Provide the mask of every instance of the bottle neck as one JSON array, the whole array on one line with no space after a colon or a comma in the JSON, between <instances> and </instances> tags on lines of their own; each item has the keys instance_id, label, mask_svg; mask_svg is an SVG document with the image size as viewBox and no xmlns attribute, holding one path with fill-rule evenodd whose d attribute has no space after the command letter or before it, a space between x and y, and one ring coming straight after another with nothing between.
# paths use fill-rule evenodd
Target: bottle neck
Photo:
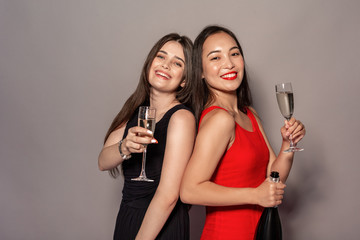
<instances>
[{"instance_id":1,"label":"bottle neck","mask_svg":"<svg viewBox=\"0 0 360 240\"><path fill-rule=\"evenodd\" d=\"M275 183L277 183L281 180L280 179L278 176L277 178L273 177L270 176L270 180Z\"/></svg>"},{"instance_id":2,"label":"bottle neck","mask_svg":"<svg viewBox=\"0 0 360 240\"><path fill-rule=\"evenodd\" d=\"M270 180L273 182L278 183L280 180L279 173L275 171L272 171L270 175Z\"/></svg>"},{"instance_id":3,"label":"bottle neck","mask_svg":"<svg viewBox=\"0 0 360 240\"><path fill-rule=\"evenodd\" d=\"M280 177L278 172L274 171L272 171L270 175L270 180L275 183L278 183L280 181ZM274 206L273 209L275 209L279 206Z\"/></svg>"}]
</instances>

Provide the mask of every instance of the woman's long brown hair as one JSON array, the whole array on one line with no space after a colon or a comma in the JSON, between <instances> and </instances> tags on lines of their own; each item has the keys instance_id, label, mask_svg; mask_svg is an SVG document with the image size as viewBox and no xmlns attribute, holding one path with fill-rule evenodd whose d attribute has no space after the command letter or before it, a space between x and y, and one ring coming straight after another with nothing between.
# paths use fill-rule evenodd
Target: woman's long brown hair
<instances>
[{"instance_id":1,"label":"woman's long brown hair","mask_svg":"<svg viewBox=\"0 0 360 240\"><path fill-rule=\"evenodd\" d=\"M140 105L149 103L150 95L150 86L148 79L149 70L153 61L157 54L164 44L170 41L176 41L182 45L185 58L185 67L182 80L185 80L185 85L183 88L179 87L177 91L176 98L182 103L192 108L191 101L191 95L190 95L193 84L191 80L192 66L191 61L192 53L192 49L193 45L191 40L185 36L181 36L176 33L171 33L161 38L154 46L153 46L148 55L144 63L139 82L137 87L135 91L127 100L118 114L117 114L109 128L105 136L104 143L105 143L111 133L115 130L120 128L127 123L136 110ZM117 166L109 171L110 175L115 178L119 175L119 170Z\"/></svg>"}]
</instances>

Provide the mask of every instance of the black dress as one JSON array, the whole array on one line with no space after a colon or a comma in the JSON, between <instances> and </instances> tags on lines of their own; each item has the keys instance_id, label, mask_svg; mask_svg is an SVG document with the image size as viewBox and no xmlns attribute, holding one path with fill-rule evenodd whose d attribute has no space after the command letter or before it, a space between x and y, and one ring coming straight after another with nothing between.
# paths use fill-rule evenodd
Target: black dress
<instances>
[{"instance_id":1,"label":"black dress","mask_svg":"<svg viewBox=\"0 0 360 240\"><path fill-rule=\"evenodd\" d=\"M124 185L122 193L123 196L116 222L114 237L115 240L131 240L135 239L147 209L152 199L159 184L165 150L167 131L169 121L173 113L181 109L191 110L181 104L175 106L166 112L161 120L157 122L154 134L154 138L158 140L158 144L149 144L147 150L146 173L147 177L154 180L154 182L149 182L131 181L131 179L139 176L141 169L142 154L132 154L132 158L123 162L122 167L124 178ZM189 220L188 211L189 207L178 199L177 203L162 229L156 239L177 240L184 240L189 239ZM137 125L138 110L128 122L123 137L127 137L128 129Z\"/></svg>"}]
</instances>

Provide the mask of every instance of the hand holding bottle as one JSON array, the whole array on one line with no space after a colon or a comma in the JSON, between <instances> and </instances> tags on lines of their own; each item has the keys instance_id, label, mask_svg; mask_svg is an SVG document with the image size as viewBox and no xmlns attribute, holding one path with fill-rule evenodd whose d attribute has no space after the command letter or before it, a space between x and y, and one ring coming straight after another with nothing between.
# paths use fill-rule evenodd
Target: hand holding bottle
<instances>
[{"instance_id":1,"label":"hand holding bottle","mask_svg":"<svg viewBox=\"0 0 360 240\"><path fill-rule=\"evenodd\" d=\"M256 188L256 194L257 204L263 207L273 207L281 204L282 202L284 192L284 188L287 186L281 182L276 183L271 181L268 177L263 183Z\"/></svg>"},{"instance_id":2,"label":"hand holding bottle","mask_svg":"<svg viewBox=\"0 0 360 240\"><path fill-rule=\"evenodd\" d=\"M282 230L280 217L278 211L277 205L273 207L265 207L263 212L260 218L256 229L255 236L255 240L282 240ZM280 181L279 173L275 171L274 171L270 173L270 178L266 180L278 184L280 184ZM284 184L281 183L283 186ZM283 193L283 188L282 191Z\"/></svg>"}]
</instances>

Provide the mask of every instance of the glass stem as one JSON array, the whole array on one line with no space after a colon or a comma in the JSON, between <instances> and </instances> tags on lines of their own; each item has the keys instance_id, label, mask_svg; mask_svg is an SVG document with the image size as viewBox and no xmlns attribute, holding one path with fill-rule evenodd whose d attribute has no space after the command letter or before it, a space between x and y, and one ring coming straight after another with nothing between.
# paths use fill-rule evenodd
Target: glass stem
<instances>
[{"instance_id":1,"label":"glass stem","mask_svg":"<svg viewBox=\"0 0 360 240\"><path fill-rule=\"evenodd\" d=\"M290 148L294 148L294 144L292 138L292 133L290 136Z\"/></svg>"},{"instance_id":2,"label":"glass stem","mask_svg":"<svg viewBox=\"0 0 360 240\"><path fill-rule=\"evenodd\" d=\"M290 149L294 148L294 144L292 139L292 135L291 133L289 137L290 147L289 146ZM286 118L287 121L290 121L290 118Z\"/></svg>"},{"instance_id":3,"label":"glass stem","mask_svg":"<svg viewBox=\"0 0 360 240\"><path fill-rule=\"evenodd\" d=\"M145 169L146 161L146 155L147 147L146 145L143 153L143 154L142 162L141 173L140 175L144 177L146 177Z\"/></svg>"}]
</instances>

